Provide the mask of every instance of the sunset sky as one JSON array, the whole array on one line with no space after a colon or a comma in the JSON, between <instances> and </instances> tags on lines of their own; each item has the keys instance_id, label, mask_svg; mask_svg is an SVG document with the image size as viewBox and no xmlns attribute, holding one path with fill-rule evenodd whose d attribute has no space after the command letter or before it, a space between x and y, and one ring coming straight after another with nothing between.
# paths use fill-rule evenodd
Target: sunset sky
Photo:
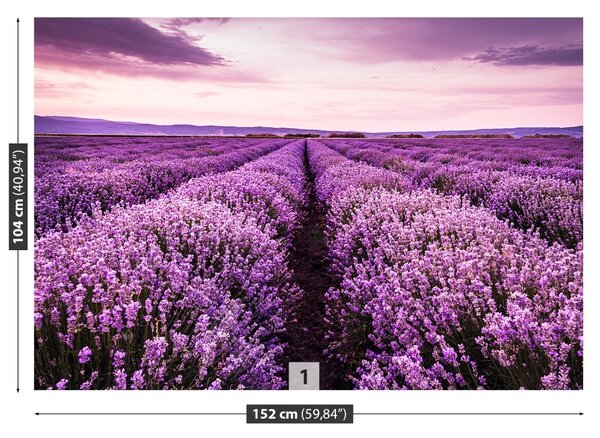
<instances>
[{"instance_id":1,"label":"sunset sky","mask_svg":"<svg viewBox=\"0 0 600 438\"><path fill-rule=\"evenodd\" d=\"M187 123L201 125L271 126L362 131L437 130L528 126L570 126L582 124L583 74L583 36L581 19L191 19L49 19L35 19L35 110L37 115L58 115L165 124Z\"/></svg>"}]
</instances>

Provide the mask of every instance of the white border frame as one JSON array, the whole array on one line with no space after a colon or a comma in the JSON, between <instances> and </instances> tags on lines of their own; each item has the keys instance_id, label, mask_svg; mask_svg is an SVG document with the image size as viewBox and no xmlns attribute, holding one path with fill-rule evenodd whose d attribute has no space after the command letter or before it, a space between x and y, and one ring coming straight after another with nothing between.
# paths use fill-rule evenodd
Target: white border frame
<instances>
[{"instance_id":1,"label":"white border frame","mask_svg":"<svg viewBox=\"0 0 600 438\"><path fill-rule=\"evenodd\" d=\"M479 436L498 437L531 435L548 437L590 436L598 424L598 409L592 400L598 396L598 341L594 335L598 332L598 229L595 225L598 215L597 193L600 138L598 132L598 87L591 78L600 76L598 65L600 19L591 2L576 0L567 3L558 1L530 2L507 0L493 4L469 1L400 3L391 5L389 1L347 2L306 0L295 4L270 0L249 2L226 0L210 3L199 3L177 0L150 4L107 0L93 4L60 0L43 2L4 3L2 17L3 82L2 130L5 145L16 140L14 104L15 94L15 20L21 18L21 141L30 143L29 156L33 157L33 16L115 16L148 17L208 16L223 17L318 17L322 16L369 17L393 16L404 17L522 17L584 17L584 127L585 255L584 259L585 321L585 352L584 391L386 391L213 391L90 391L45 392L33 390L33 352L31 316L33 312L33 241L30 235L29 250L21 253L21 393L15 392L15 283L16 255L5 250L8 246L6 232L0 241L4 283L0 325L3 353L0 363L1 391L6 422L0 423L5 436L43 433L44 437L67 436L103 437L107 435L174 436L181 434L200 436L226 432L266 436L301 436L321 428L352 436L363 436L373 431L387 432L401 436ZM36 411L166 411L245 412L245 405L268 403L327 403L354 404L356 412L410 411L514 411L585 412L584 416L562 417L355 417L354 425L246 425L244 416L230 417L35 417ZM1 229L6 230L6 189L0 189ZM6 181L6 154L2 153L0 168L0 181ZM30 188L33 182L33 158L29 158ZM29 202L33 207L33 197L31 192Z\"/></svg>"}]
</instances>

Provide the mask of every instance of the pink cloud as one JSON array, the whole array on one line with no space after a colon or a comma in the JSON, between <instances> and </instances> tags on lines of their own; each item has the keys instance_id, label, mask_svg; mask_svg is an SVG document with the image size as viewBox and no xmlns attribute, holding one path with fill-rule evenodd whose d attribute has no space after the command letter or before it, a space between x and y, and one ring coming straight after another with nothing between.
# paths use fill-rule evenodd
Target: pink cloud
<instances>
[{"instance_id":1,"label":"pink cloud","mask_svg":"<svg viewBox=\"0 0 600 438\"><path fill-rule=\"evenodd\" d=\"M266 82L265 78L253 73L233 68L229 65L209 66L199 67L195 65L186 64L170 65L157 64L130 57L115 55L107 57L91 53L78 54L49 47L42 50L36 49L35 58L36 68L41 69L51 67L63 70L68 70L82 74L86 72L96 74L100 73L130 77L153 77L171 80L200 80L215 81L215 83L240 82Z\"/></svg>"}]
</instances>

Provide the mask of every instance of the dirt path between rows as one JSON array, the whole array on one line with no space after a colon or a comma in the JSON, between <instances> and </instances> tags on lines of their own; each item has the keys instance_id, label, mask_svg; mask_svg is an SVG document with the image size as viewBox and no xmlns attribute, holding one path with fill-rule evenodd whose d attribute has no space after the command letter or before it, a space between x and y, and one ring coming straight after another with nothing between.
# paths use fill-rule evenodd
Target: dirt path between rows
<instances>
[{"instance_id":1,"label":"dirt path between rows","mask_svg":"<svg viewBox=\"0 0 600 438\"><path fill-rule=\"evenodd\" d=\"M307 190L309 194L303 221L293 240L293 246L290 252L289 266L294 272L294 280L302 289L305 293L287 327L287 333L288 351L286 360L296 362L320 362L320 389L352 389L344 375L343 369L337 360L328 358L324 353L326 346L325 335L327 331L325 320L325 294L330 287L335 285L335 280L328 272L327 250L324 237L325 213L320 207L316 194L313 174L310 168L307 152L305 147L305 168L307 179Z\"/></svg>"}]
</instances>

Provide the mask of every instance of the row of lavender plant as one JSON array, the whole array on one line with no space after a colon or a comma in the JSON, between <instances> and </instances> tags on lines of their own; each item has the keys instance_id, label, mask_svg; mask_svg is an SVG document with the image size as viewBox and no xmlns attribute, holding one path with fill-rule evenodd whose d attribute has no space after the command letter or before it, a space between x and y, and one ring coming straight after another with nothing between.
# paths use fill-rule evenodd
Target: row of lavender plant
<instances>
[{"instance_id":1,"label":"row of lavender plant","mask_svg":"<svg viewBox=\"0 0 600 438\"><path fill-rule=\"evenodd\" d=\"M289 140L264 140L257 142L253 140L248 144L243 140L237 139L235 146L220 151L221 155L194 157L190 154L184 158L165 160L160 154L154 159L150 149L145 159L116 164L96 172L86 168L67 172L49 172L35 179L35 203L36 207L35 222L36 235L41 236L50 231L66 231L76 225L83 218L91 215L96 210L102 212L109 211L117 205L134 205L156 197L192 178L211 173L225 172L287 144ZM120 145L126 150L126 145Z\"/></svg>"},{"instance_id":2,"label":"row of lavender plant","mask_svg":"<svg viewBox=\"0 0 600 438\"><path fill-rule=\"evenodd\" d=\"M349 158L356 159L402 173L410 177L414 187L433 188L441 193L467 196L473 205L486 207L502 219L508 219L514 226L524 230L535 229L549 242L559 242L571 248L575 247L583 240L583 185L580 179L571 180L558 178L553 174L543 176L542 172L521 175L512 170L496 170L481 168L481 160L459 165L442 163L434 161L424 163L411 161L389 152L377 151L377 142L368 143L329 141L328 146L342 153Z\"/></svg>"},{"instance_id":3,"label":"row of lavender plant","mask_svg":"<svg viewBox=\"0 0 600 438\"><path fill-rule=\"evenodd\" d=\"M382 152L386 152L400 158L415 162L426 162L457 165L476 164L480 167L493 170L528 169L532 171L543 169L547 172L556 172L560 174L567 169L574 172L569 176L581 179L583 164L583 139L558 139L538 138L536 139L354 139L350 141L364 149L369 149L373 147ZM325 140L326 143L337 140Z\"/></svg>"},{"instance_id":4,"label":"row of lavender plant","mask_svg":"<svg viewBox=\"0 0 600 438\"><path fill-rule=\"evenodd\" d=\"M35 176L39 177L49 172L59 173L98 172L122 163L130 163L134 161L161 161L177 159L194 158L211 155L218 155L245 147L258 145L262 139L245 139L242 143L239 138L160 137L86 136L58 136L46 137L42 136L35 139Z\"/></svg>"},{"instance_id":5,"label":"row of lavender plant","mask_svg":"<svg viewBox=\"0 0 600 438\"><path fill-rule=\"evenodd\" d=\"M334 272L340 277L340 286L328 290L326 314L331 327L329 351L346 365L357 388L364 389L578 389L582 387L582 250L569 250L560 244L549 245L535 235L517 230L500 221L486 209L470 206L462 198L420 189L407 190L406 181L398 180L398 174L347 160L321 143L310 140L308 150L320 200L328 207L326 235ZM363 176L349 182L347 177L356 173Z\"/></svg>"},{"instance_id":6,"label":"row of lavender plant","mask_svg":"<svg viewBox=\"0 0 600 438\"><path fill-rule=\"evenodd\" d=\"M201 177L188 182L172 193L144 204L116 208L101 220L87 221L66 233L51 233L35 242L35 368L37 389L278 389L284 386L283 367L279 360L285 346L280 337L286 320L301 291L290 281L291 275L286 263L286 250L304 204L304 141L297 141L228 173Z\"/></svg>"}]
</instances>

